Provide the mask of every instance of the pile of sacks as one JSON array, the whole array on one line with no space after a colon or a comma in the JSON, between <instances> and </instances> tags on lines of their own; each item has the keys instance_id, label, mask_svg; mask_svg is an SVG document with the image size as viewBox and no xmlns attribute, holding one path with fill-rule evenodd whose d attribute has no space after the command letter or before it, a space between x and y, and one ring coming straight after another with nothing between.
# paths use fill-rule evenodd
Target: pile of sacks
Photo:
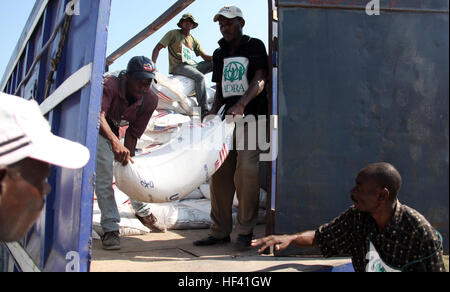
<instances>
[{"instance_id":1,"label":"pile of sacks","mask_svg":"<svg viewBox=\"0 0 450 292\"><path fill-rule=\"evenodd\" d=\"M153 215L170 230L200 229L209 228L213 223L210 217L211 207L209 184L203 184L197 189L182 200L166 203L149 203ZM142 235L151 232L148 228L143 225L135 216L129 197L113 185L116 201L121 219L119 232L121 236ZM94 203L93 228L93 238L98 240L103 233L100 223L101 214L96 199ZM267 194L265 190L261 188L260 193L260 199L258 217L258 224L265 224L266 210L266 200ZM233 204L233 225L237 225L237 219L238 201L236 195Z\"/></svg>"},{"instance_id":2,"label":"pile of sacks","mask_svg":"<svg viewBox=\"0 0 450 292\"><path fill-rule=\"evenodd\" d=\"M158 83L152 83L151 89L159 98L158 106L153 115L142 137L137 142L137 154L149 152L170 142L177 134L184 123L189 123L196 113L195 109L198 105L195 95L195 82L187 77L179 76L167 77L157 72L155 78ZM181 200L168 203L150 203L150 209L159 222L164 223L168 230L209 228L212 223L210 216L211 206L209 191L209 184L204 184L189 195ZM141 235L150 232L135 216L129 197L121 191L113 184L116 201L121 219L120 226L120 236ZM101 213L97 202L94 198L93 237L99 239L103 232L100 223ZM259 223L265 223L265 216L266 192L261 189ZM207 86L207 104L210 109L214 100L215 90ZM235 196L233 211L233 218L236 223L238 202ZM125 129L121 129L122 137Z\"/></svg>"},{"instance_id":3,"label":"pile of sacks","mask_svg":"<svg viewBox=\"0 0 450 292\"><path fill-rule=\"evenodd\" d=\"M192 79L182 76L175 76L167 77L157 71L155 78L157 82L152 82L151 89L158 97L158 106L151 119L143 135L137 144L137 148L144 151L169 142L180 130L182 124L190 122L193 116L197 114L195 110L198 104L195 94L195 83ZM207 86L207 105L210 110L214 101L215 91L213 88Z\"/></svg>"}]
</instances>

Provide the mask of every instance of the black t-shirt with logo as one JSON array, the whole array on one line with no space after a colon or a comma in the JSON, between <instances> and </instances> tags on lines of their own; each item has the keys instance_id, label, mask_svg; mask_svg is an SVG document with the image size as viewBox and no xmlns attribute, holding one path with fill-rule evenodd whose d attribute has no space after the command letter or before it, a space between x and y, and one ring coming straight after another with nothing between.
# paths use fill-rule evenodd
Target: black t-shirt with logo
<instances>
[{"instance_id":1,"label":"black t-shirt with logo","mask_svg":"<svg viewBox=\"0 0 450 292\"><path fill-rule=\"evenodd\" d=\"M220 48L216 49L213 55L213 74L212 81L218 83L222 83L222 88L217 88L217 90L222 90L222 94L226 105L225 112L237 102L246 90L254 77L256 71L262 69L268 70L268 57L264 43L261 40L244 35L241 39L238 49L231 55L227 42L223 38L219 42ZM265 89L246 106L245 111L245 115L268 115L268 102L266 89Z\"/></svg>"}]
</instances>

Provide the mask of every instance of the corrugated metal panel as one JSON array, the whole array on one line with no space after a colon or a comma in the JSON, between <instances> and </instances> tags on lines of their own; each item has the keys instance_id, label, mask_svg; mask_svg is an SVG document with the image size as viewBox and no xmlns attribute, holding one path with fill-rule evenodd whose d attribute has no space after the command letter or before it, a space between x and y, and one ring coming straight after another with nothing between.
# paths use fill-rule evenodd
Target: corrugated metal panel
<instances>
[{"instance_id":1,"label":"corrugated metal panel","mask_svg":"<svg viewBox=\"0 0 450 292\"><path fill-rule=\"evenodd\" d=\"M335 217L350 206L349 192L360 169L371 162L386 161L396 166L402 175L404 184L399 199L404 203L424 214L443 235L445 248L448 253L449 171L449 121L448 117L449 95L449 39L448 1L381 1L380 16L368 16L365 11L366 1L295 1L279 0L279 93L278 97L279 115L279 150L277 172L276 233L297 232L315 228Z\"/></svg>"}]
</instances>

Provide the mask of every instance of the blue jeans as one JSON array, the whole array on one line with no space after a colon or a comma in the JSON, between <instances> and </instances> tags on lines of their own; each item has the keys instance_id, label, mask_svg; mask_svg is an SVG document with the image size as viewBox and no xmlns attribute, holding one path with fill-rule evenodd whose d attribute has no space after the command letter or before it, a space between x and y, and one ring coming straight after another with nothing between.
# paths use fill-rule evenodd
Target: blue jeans
<instances>
[{"instance_id":1,"label":"blue jeans","mask_svg":"<svg viewBox=\"0 0 450 292\"><path fill-rule=\"evenodd\" d=\"M101 225L104 232L108 232L119 231L120 217L112 186L113 176L113 168L114 156L110 142L99 134L97 152L97 165L96 172L95 191L99 207L101 211ZM151 214L150 213L142 215L142 209L148 209L143 203L131 200L132 205L138 215L144 217Z\"/></svg>"},{"instance_id":2,"label":"blue jeans","mask_svg":"<svg viewBox=\"0 0 450 292\"><path fill-rule=\"evenodd\" d=\"M175 68L172 73L174 75L181 75L189 78L195 80L195 87L196 95L198 103L201 108L201 114L208 112L207 105L207 95L205 78L204 74L212 72L213 67L211 62L204 61L194 65L184 64L179 65Z\"/></svg>"}]
</instances>

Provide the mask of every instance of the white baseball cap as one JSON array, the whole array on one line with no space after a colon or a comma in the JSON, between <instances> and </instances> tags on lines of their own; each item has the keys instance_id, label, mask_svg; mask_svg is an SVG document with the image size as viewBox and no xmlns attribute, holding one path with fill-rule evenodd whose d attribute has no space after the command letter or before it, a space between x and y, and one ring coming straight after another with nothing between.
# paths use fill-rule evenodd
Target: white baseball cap
<instances>
[{"instance_id":1,"label":"white baseball cap","mask_svg":"<svg viewBox=\"0 0 450 292\"><path fill-rule=\"evenodd\" d=\"M239 8L235 6L224 6L214 17L214 22L217 22L219 17L219 16L223 16L229 19L233 19L234 18L239 17L243 18L243 14L240 8Z\"/></svg>"},{"instance_id":2,"label":"white baseball cap","mask_svg":"<svg viewBox=\"0 0 450 292\"><path fill-rule=\"evenodd\" d=\"M42 115L38 104L34 101L29 101L22 98L10 95L0 92L0 167L10 165L28 157L66 168L73 169L77 169L85 166L90 157L90 152L86 147L80 144L54 135L47 120Z\"/></svg>"}]
</instances>

